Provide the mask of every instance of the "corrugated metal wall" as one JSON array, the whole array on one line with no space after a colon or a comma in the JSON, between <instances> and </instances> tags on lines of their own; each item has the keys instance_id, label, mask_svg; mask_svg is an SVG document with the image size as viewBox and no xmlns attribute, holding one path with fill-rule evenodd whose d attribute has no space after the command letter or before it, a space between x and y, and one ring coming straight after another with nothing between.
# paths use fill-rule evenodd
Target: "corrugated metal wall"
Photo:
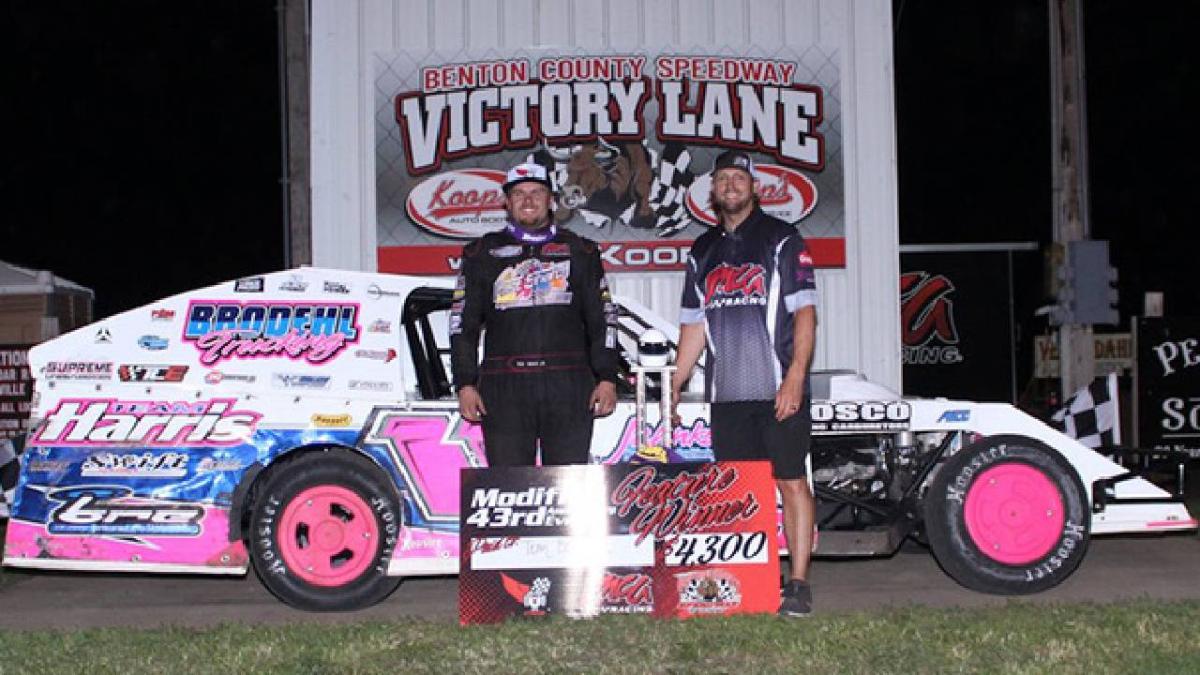
<instances>
[{"instance_id":1,"label":"corrugated metal wall","mask_svg":"<svg viewBox=\"0 0 1200 675\"><path fill-rule=\"evenodd\" d=\"M313 255L314 265L365 270L375 270L375 224L372 54L413 50L506 49L517 47L597 47L632 50L640 47L753 46L759 49L818 44L837 46L842 55L841 76L845 164L846 270L822 270L818 276L821 298L816 368L852 368L879 382L900 391L897 201L892 56L891 3L884 0L312 0L312 115L311 120ZM617 293L633 296L673 320L683 274L624 274L612 279Z\"/></svg>"}]
</instances>

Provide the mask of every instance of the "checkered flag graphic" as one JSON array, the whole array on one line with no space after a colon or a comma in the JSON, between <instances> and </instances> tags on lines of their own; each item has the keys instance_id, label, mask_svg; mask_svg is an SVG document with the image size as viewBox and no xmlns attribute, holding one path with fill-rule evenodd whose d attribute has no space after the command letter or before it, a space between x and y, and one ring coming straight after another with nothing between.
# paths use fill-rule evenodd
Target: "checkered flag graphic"
<instances>
[{"instance_id":1,"label":"checkered flag graphic","mask_svg":"<svg viewBox=\"0 0 1200 675\"><path fill-rule=\"evenodd\" d=\"M10 439L0 439L0 520L10 516L10 506L14 499L19 467L17 461L17 455L19 451L20 439L15 443Z\"/></svg>"},{"instance_id":2,"label":"checkered flag graphic","mask_svg":"<svg viewBox=\"0 0 1200 675\"><path fill-rule=\"evenodd\" d=\"M691 156L685 145L670 142L663 148L651 188L648 200L655 216L654 228L659 237L669 237L685 228L692 222L686 208L685 202L688 189L694 181L695 176L690 169Z\"/></svg>"},{"instance_id":3,"label":"checkered flag graphic","mask_svg":"<svg viewBox=\"0 0 1200 675\"><path fill-rule=\"evenodd\" d=\"M1090 385L1076 391L1066 402L1064 407L1051 416L1052 425L1070 437L1074 438L1087 447L1094 448L1115 446L1121 444L1118 400L1117 375L1111 372L1106 378L1098 378Z\"/></svg>"}]
</instances>

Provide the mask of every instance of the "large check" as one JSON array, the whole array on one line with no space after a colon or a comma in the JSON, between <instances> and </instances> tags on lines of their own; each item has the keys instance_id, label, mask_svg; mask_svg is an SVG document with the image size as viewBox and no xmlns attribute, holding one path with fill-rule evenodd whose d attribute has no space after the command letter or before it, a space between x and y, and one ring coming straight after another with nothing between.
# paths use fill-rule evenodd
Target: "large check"
<instances>
[{"instance_id":1,"label":"large check","mask_svg":"<svg viewBox=\"0 0 1200 675\"><path fill-rule=\"evenodd\" d=\"M779 567L775 489L769 462L746 462L469 469L462 470L461 516L460 619L463 624L497 622L509 617L553 614L580 617L609 613L645 613L668 617L776 611L779 600Z\"/></svg>"}]
</instances>

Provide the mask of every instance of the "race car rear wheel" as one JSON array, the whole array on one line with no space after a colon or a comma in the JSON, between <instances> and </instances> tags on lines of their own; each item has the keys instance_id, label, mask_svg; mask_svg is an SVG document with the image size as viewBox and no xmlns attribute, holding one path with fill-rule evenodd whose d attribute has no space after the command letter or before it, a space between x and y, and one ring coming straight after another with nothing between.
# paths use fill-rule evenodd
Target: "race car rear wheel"
<instances>
[{"instance_id":1,"label":"race car rear wheel","mask_svg":"<svg viewBox=\"0 0 1200 675\"><path fill-rule=\"evenodd\" d=\"M250 535L251 556L259 578L272 593L289 605L311 611L342 611L363 608L379 602L394 590L401 580L385 576L401 525L399 504L387 477L370 461L349 451L333 450L307 454L282 462L269 470L254 502Z\"/></svg>"},{"instance_id":2,"label":"race car rear wheel","mask_svg":"<svg viewBox=\"0 0 1200 675\"><path fill-rule=\"evenodd\" d=\"M1070 575L1082 560L1089 542L1090 516L1086 494L1078 475L1061 455L1039 441L1019 436L986 437L954 455L938 470L925 497L925 531L936 559L948 574L965 587L984 592L1009 595L1035 593L1053 587Z\"/></svg>"}]
</instances>

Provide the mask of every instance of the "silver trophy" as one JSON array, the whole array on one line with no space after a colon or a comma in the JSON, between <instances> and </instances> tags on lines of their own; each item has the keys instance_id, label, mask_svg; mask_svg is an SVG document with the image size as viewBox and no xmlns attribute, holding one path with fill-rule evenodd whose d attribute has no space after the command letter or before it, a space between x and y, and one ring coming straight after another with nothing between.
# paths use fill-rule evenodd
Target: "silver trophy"
<instances>
[{"instance_id":1,"label":"silver trophy","mask_svg":"<svg viewBox=\"0 0 1200 675\"><path fill-rule=\"evenodd\" d=\"M637 455L643 458L662 462L666 462L673 443L671 379L677 366L670 364L671 356L670 342L659 330L649 329L639 337L638 358L639 364L631 367L636 379L636 405L635 414ZM659 384L659 422L661 433L661 443L651 445L650 428L647 424L648 388L655 378Z\"/></svg>"}]
</instances>

